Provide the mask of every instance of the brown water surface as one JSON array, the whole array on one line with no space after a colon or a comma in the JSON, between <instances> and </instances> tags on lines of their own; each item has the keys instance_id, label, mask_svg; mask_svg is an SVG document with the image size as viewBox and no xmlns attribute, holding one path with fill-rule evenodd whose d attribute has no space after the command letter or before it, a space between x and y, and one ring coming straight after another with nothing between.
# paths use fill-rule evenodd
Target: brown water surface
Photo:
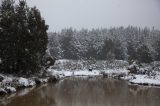
<instances>
[{"instance_id":1,"label":"brown water surface","mask_svg":"<svg viewBox=\"0 0 160 106\"><path fill-rule=\"evenodd\" d=\"M160 106L160 88L149 87L145 87L133 85L129 85L126 81L110 79L98 78L69 78L56 83L57 84L47 84L39 87L26 89L20 91L16 93L11 95L7 95L7 96L0 99L0 106L2 105L11 106Z\"/></svg>"}]
</instances>

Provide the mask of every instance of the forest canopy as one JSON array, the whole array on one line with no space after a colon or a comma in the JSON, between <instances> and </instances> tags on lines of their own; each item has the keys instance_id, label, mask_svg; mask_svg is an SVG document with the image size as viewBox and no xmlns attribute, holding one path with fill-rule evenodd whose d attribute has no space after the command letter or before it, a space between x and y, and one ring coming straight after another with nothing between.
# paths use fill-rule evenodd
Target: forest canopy
<instances>
[{"instance_id":1,"label":"forest canopy","mask_svg":"<svg viewBox=\"0 0 160 106\"><path fill-rule=\"evenodd\" d=\"M153 61L160 60L160 31L153 28L152 29L146 28L142 28L130 26L129 26L125 28L123 27L114 27L109 29L105 28L99 29L94 29L90 30L84 29L78 31L71 28L65 29L64 29L60 32L50 33L49 36L49 49L51 53L51 55L57 58L58 59L75 59L73 60L80 59L85 59L106 60L114 60L112 59L121 60L125 60L129 61L134 60L141 62L148 63Z\"/></svg>"}]
</instances>

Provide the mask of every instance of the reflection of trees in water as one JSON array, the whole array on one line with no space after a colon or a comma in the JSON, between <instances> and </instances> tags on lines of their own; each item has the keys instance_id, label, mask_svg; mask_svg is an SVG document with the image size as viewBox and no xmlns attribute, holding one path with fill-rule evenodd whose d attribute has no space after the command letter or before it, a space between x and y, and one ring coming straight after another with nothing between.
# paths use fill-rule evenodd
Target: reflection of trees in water
<instances>
[{"instance_id":1,"label":"reflection of trees in water","mask_svg":"<svg viewBox=\"0 0 160 106\"><path fill-rule=\"evenodd\" d=\"M6 106L9 102L10 104L11 100L16 94L14 92L14 94L2 96L2 98L0 95L0 106Z\"/></svg>"},{"instance_id":2,"label":"reflection of trees in water","mask_svg":"<svg viewBox=\"0 0 160 106\"><path fill-rule=\"evenodd\" d=\"M16 93L8 94L4 96L3 95L0 99L0 105L4 105L5 106L10 103L13 99L13 98L26 95L27 94L35 88L36 87L30 87L32 88L28 88L21 90L20 89L18 93Z\"/></svg>"},{"instance_id":3,"label":"reflection of trees in water","mask_svg":"<svg viewBox=\"0 0 160 106\"><path fill-rule=\"evenodd\" d=\"M156 95L154 90L156 90L157 93L157 89L149 90L152 88L148 88L148 90L137 88L138 89L136 90L141 89L141 92L138 92L138 94L134 96L134 95L130 93L130 88L126 82L125 81L113 80L114 79L107 80L109 79L105 80L100 78L98 79L82 79L84 80L78 79L74 79L64 80L63 84L62 82L59 88L59 92L57 92L58 97L57 100L57 106L60 106L65 104L65 106L85 106L91 106L89 105L96 106L104 106L108 105L115 106L128 106L139 105L139 104L142 106L152 106L150 105L160 106L156 104L158 104L159 100L152 100L152 97ZM147 96L151 95L153 96L149 97Z\"/></svg>"},{"instance_id":4,"label":"reflection of trees in water","mask_svg":"<svg viewBox=\"0 0 160 106\"><path fill-rule=\"evenodd\" d=\"M37 87L29 92L28 94L20 96L15 96L9 104L9 105L13 106L17 106L18 103L22 106L74 106L124 106L153 106L159 106L160 102L160 94L159 89L154 88L142 87L132 85L128 85L126 81L116 80L112 79L96 78L68 78L70 79L65 79L55 84L49 84L45 86Z\"/></svg>"},{"instance_id":5,"label":"reflection of trees in water","mask_svg":"<svg viewBox=\"0 0 160 106\"><path fill-rule=\"evenodd\" d=\"M18 92L17 94L14 94L14 97L6 99L5 101L4 99L5 104L7 104L9 106L48 106L52 105L54 106L55 104L54 98L52 98L46 93L47 89L47 87L43 85L35 88L27 88Z\"/></svg>"},{"instance_id":6,"label":"reflection of trees in water","mask_svg":"<svg viewBox=\"0 0 160 106\"><path fill-rule=\"evenodd\" d=\"M73 79L73 78L71 79L67 79L60 83L59 87L55 89L57 98L56 99L57 106L63 106L61 105L70 106L91 106L89 105L96 106L104 106L108 105L115 106L132 106L136 104L140 104L143 106L148 106L148 104L145 100L146 97L139 96L141 98L136 97L143 94L139 93L141 94L135 96L134 98L132 94L130 94L130 93L128 85L125 81L122 81L110 79L105 80L100 78L96 79L83 79L79 78ZM154 103L155 102L151 100L149 104L149 106ZM152 95L157 95L155 94L154 94ZM138 98L139 100L138 102Z\"/></svg>"},{"instance_id":7,"label":"reflection of trees in water","mask_svg":"<svg viewBox=\"0 0 160 106\"><path fill-rule=\"evenodd\" d=\"M159 106L160 102L159 99L160 101L160 91L159 93L160 89L159 88L147 87L136 85L128 85L129 89L129 93L130 95L131 101L136 101L134 102L143 106Z\"/></svg>"}]
</instances>

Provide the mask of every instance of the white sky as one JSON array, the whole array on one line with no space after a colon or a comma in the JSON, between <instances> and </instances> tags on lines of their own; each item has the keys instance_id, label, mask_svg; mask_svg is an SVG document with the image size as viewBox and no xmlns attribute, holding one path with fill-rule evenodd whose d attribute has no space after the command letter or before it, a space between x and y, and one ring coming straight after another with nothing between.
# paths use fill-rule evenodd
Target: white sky
<instances>
[{"instance_id":1,"label":"white sky","mask_svg":"<svg viewBox=\"0 0 160 106\"><path fill-rule=\"evenodd\" d=\"M153 27L153 26L158 29L160 29L160 0L27 0L28 4L31 6L35 6L39 9L40 9L42 15L45 19L47 23L49 26L49 31L59 31L64 28L72 27L77 29L86 28L90 28L88 29L95 28L99 28L104 27L102 28L108 27L106 28L113 26L126 26L130 25L143 27L147 26L148 27Z\"/></svg>"}]
</instances>

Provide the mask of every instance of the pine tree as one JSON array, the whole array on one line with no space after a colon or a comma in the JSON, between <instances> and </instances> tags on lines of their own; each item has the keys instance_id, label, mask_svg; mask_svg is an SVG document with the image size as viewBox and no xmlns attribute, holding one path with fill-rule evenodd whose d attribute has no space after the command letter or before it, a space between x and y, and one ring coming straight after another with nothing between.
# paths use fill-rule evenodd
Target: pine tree
<instances>
[{"instance_id":1,"label":"pine tree","mask_svg":"<svg viewBox=\"0 0 160 106\"><path fill-rule=\"evenodd\" d=\"M11 0L5 0L2 2L1 11L1 17L0 25L1 29L0 42L1 47L0 56L2 59L2 64L1 69L6 72L21 72L25 73L34 72L40 70L40 66L42 62L42 59L45 54L47 47L48 40L47 33L48 26L45 24L45 20L43 19L42 18L40 13L38 9L34 8L29 8L24 0L20 0L18 5L15 5L13 1Z\"/></svg>"},{"instance_id":2,"label":"pine tree","mask_svg":"<svg viewBox=\"0 0 160 106\"><path fill-rule=\"evenodd\" d=\"M152 58L148 48L146 45L143 45L137 49L137 56L138 54L137 58L139 62L146 63L150 63L152 60Z\"/></svg>"},{"instance_id":3,"label":"pine tree","mask_svg":"<svg viewBox=\"0 0 160 106\"><path fill-rule=\"evenodd\" d=\"M115 57L114 52L114 44L112 40L107 38L106 39L104 42L104 43L101 54L103 54L101 56L105 61L105 59L110 60L114 59L115 58L114 55Z\"/></svg>"},{"instance_id":4,"label":"pine tree","mask_svg":"<svg viewBox=\"0 0 160 106\"><path fill-rule=\"evenodd\" d=\"M60 41L61 46L63 53L63 54L62 58L69 59L77 59L78 57L75 52L76 52L76 49L73 44L73 36L74 32L73 32L72 28L68 29L62 31L63 35L62 39Z\"/></svg>"},{"instance_id":5,"label":"pine tree","mask_svg":"<svg viewBox=\"0 0 160 106\"><path fill-rule=\"evenodd\" d=\"M0 69L3 70L4 70L4 69L8 71L12 70L12 71L14 70L15 58L16 57L14 48L15 46L15 40L12 39L14 39L15 31L14 27L15 23L14 21L15 17L14 1L12 0L3 0L0 8L0 26L1 30L0 31L0 55L2 62Z\"/></svg>"},{"instance_id":6,"label":"pine tree","mask_svg":"<svg viewBox=\"0 0 160 106\"><path fill-rule=\"evenodd\" d=\"M157 61L160 61L160 40L156 41L155 47L156 45L155 49L157 53L156 58Z\"/></svg>"},{"instance_id":7,"label":"pine tree","mask_svg":"<svg viewBox=\"0 0 160 106\"><path fill-rule=\"evenodd\" d=\"M136 60L137 59L137 55L136 50L134 46L133 41L128 41L127 44L127 49L128 59L129 61Z\"/></svg>"},{"instance_id":8,"label":"pine tree","mask_svg":"<svg viewBox=\"0 0 160 106\"><path fill-rule=\"evenodd\" d=\"M124 60L124 54L123 51L124 53L121 42L119 40L115 40L114 43L114 49L115 59L120 60Z\"/></svg>"}]
</instances>

